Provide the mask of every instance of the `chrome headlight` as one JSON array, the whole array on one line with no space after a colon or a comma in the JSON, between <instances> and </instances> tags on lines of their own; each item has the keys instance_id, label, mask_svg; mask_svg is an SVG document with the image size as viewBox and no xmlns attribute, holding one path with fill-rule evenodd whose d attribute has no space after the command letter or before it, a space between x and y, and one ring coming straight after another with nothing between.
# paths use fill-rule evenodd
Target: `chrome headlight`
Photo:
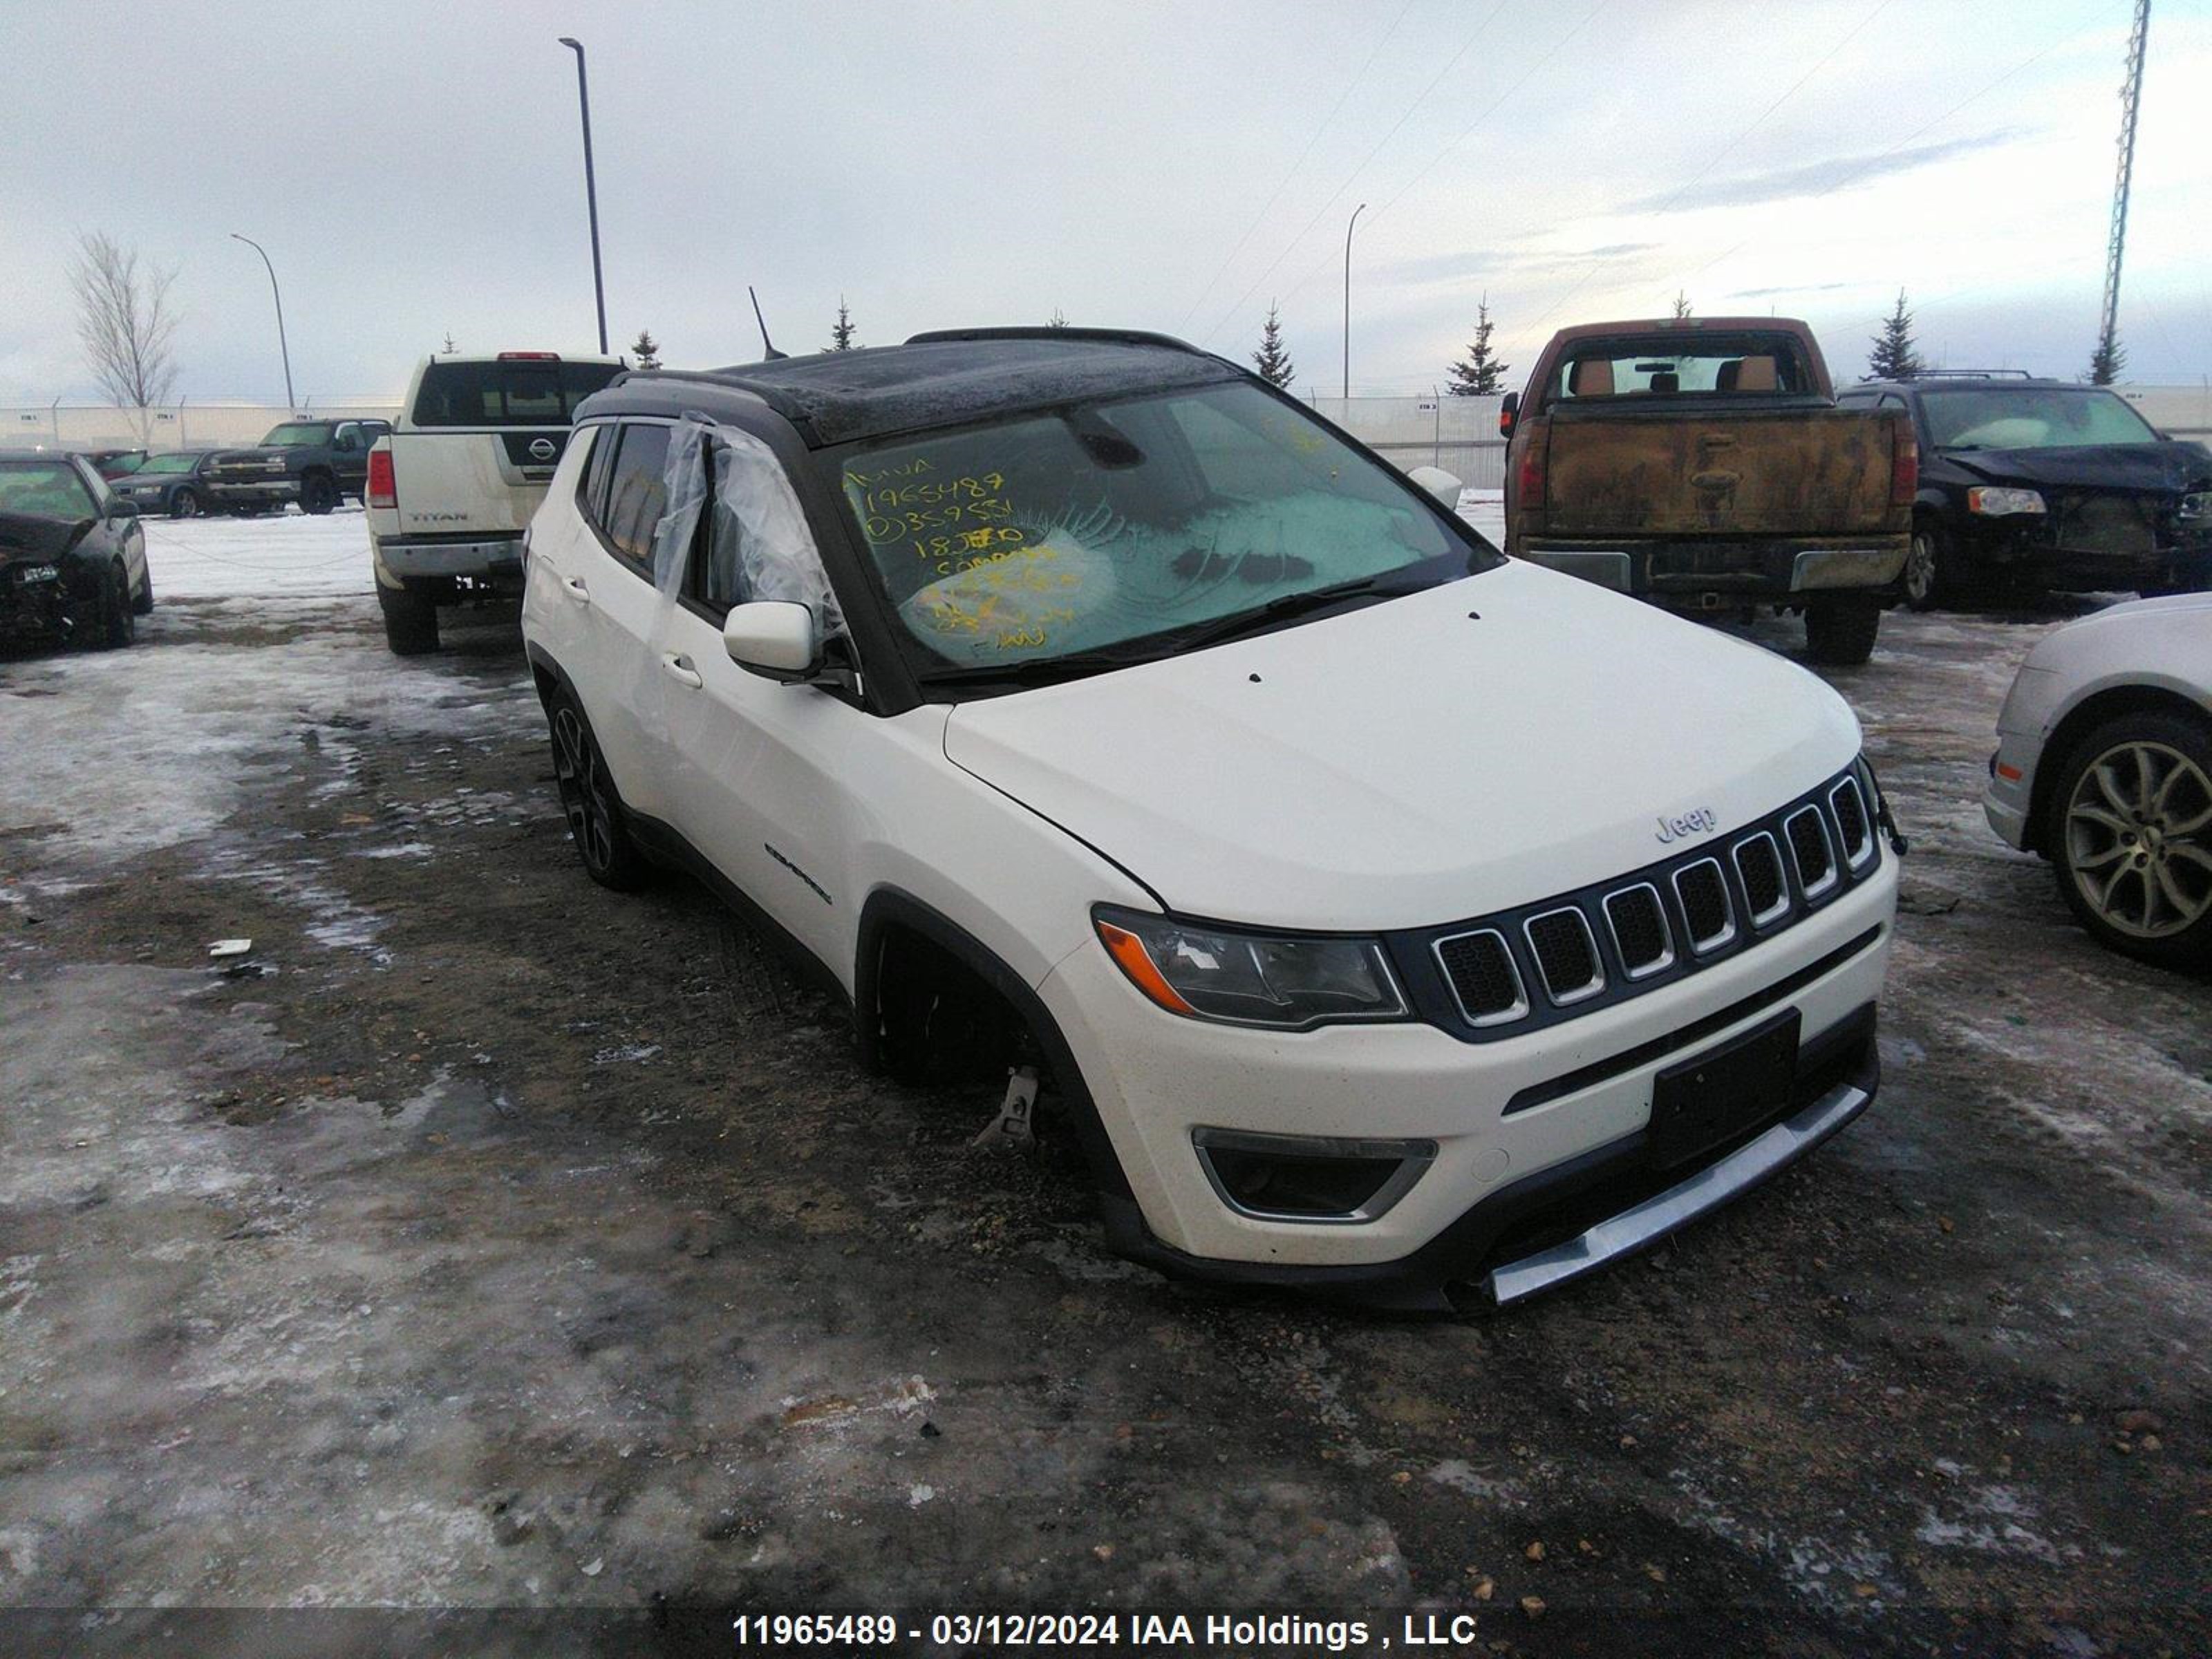
<instances>
[{"instance_id":1,"label":"chrome headlight","mask_svg":"<svg viewBox=\"0 0 2212 1659\"><path fill-rule=\"evenodd\" d=\"M2039 493L2033 489L2003 487L1974 487L1967 490L1967 506L1971 513L1983 515L2042 514L2047 512L2046 504Z\"/></svg>"},{"instance_id":2,"label":"chrome headlight","mask_svg":"<svg viewBox=\"0 0 2212 1659\"><path fill-rule=\"evenodd\" d=\"M1410 1013L1378 939L1342 935L1310 936L1263 933L1102 907L1094 913L1094 926L1103 946L1131 982L1158 1006L1188 1018L1295 1030L1334 1022L1403 1019Z\"/></svg>"}]
</instances>

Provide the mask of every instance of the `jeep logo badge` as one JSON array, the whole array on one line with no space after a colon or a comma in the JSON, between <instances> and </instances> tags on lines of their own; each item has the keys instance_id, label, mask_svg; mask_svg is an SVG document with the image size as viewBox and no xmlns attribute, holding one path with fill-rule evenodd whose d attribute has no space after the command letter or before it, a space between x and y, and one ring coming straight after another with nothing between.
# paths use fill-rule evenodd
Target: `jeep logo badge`
<instances>
[{"instance_id":1,"label":"jeep logo badge","mask_svg":"<svg viewBox=\"0 0 2212 1659\"><path fill-rule=\"evenodd\" d=\"M557 447L554 441L547 438L540 437L532 441L528 447L528 453L534 459L541 461L552 459L557 454Z\"/></svg>"},{"instance_id":2,"label":"jeep logo badge","mask_svg":"<svg viewBox=\"0 0 2212 1659\"><path fill-rule=\"evenodd\" d=\"M1656 838L1663 844L1711 832L1717 828L1717 816L1709 808L1701 808L1680 815L1658 817Z\"/></svg>"}]
</instances>

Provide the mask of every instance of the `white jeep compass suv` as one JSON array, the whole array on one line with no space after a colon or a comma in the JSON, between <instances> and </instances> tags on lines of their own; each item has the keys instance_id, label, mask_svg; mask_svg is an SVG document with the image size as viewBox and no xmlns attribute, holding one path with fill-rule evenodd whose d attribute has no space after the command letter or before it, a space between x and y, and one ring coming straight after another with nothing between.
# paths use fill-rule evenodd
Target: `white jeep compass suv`
<instances>
[{"instance_id":1,"label":"white jeep compass suv","mask_svg":"<svg viewBox=\"0 0 2212 1659\"><path fill-rule=\"evenodd\" d=\"M1771 1175L1862 1112L1876 1086L1875 1014L1894 912L1897 864L1854 716L1820 680L1764 651L1497 553L1443 506L1297 403L1231 363L1158 335L1010 329L923 335L902 345L697 373L631 374L587 401L532 533L522 621L575 845L594 878L623 888L657 861L684 866L781 940L853 1006L863 1059L904 1077L1044 1075L1046 1109L1081 1139L1115 1248L1171 1273L1318 1290L1382 1307L1442 1307L1462 1287L1509 1303L1630 1253Z\"/></svg>"}]
</instances>

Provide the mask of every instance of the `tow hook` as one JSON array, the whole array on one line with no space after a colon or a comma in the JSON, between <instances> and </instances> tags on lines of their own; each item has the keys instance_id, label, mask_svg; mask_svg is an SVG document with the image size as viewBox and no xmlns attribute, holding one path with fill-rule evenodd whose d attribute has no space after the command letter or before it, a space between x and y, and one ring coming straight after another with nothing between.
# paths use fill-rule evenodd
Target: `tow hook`
<instances>
[{"instance_id":1,"label":"tow hook","mask_svg":"<svg viewBox=\"0 0 2212 1659\"><path fill-rule=\"evenodd\" d=\"M971 1142L972 1149L1003 1145L1024 1152L1035 1145L1033 1114L1039 1091L1040 1077L1036 1066L1026 1065L1010 1070L1006 1091L996 1116Z\"/></svg>"}]
</instances>

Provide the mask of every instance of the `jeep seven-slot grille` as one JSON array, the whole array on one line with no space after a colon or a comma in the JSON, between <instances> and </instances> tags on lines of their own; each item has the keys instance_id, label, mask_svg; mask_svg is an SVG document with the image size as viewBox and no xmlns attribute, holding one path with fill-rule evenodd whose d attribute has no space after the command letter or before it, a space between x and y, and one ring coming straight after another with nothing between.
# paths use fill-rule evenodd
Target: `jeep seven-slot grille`
<instances>
[{"instance_id":1,"label":"jeep seven-slot grille","mask_svg":"<svg viewBox=\"0 0 2212 1659\"><path fill-rule=\"evenodd\" d=\"M1437 945L1437 955L1468 1020L1478 1025L1519 1017L1527 1012L1526 999L1510 949L1502 934L1492 929L1455 936Z\"/></svg>"},{"instance_id":2,"label":"jeep seven-slot grille","mask_svg":"<svg viewBox=\"0 0 2212 1659\"><path fill-rule=\"evenodd\" d=\"M1495 915L1408 938L1433 956L1457 1006L1464 1037L1489 1041L1637 994L1755 945L1873 875L1881 866L1869 782L1856 768L1759 820L1615 880Z\"/></svg>"},{"instance_id":3,"label":"jeep seven-slot grille","mask_svg":"<svg viewBox=\"0 0 2212 1659\"><path fill-rule=\"evenodd\" d=\"M1579 908L1562 908L1534 917L1527 923L1528 936L1546 989L1554 1005L1565 1006L1589 998L1603 989L1604 977L1589 922Z\"/></svg>"},{"instance_id":4,"label":"jeep seven-slot grille","mask_svg":"<svg viewBox=\"0 0 2212 1659\"><path fill-rule=\"evenodd\" d=\"M1778 846L1771 834L1762 832L1739 842L1732 851L1744 888L1753 923L1761 926L1778 918L1788 907L1789 895Z\"/></svg>"}]
</instances>

